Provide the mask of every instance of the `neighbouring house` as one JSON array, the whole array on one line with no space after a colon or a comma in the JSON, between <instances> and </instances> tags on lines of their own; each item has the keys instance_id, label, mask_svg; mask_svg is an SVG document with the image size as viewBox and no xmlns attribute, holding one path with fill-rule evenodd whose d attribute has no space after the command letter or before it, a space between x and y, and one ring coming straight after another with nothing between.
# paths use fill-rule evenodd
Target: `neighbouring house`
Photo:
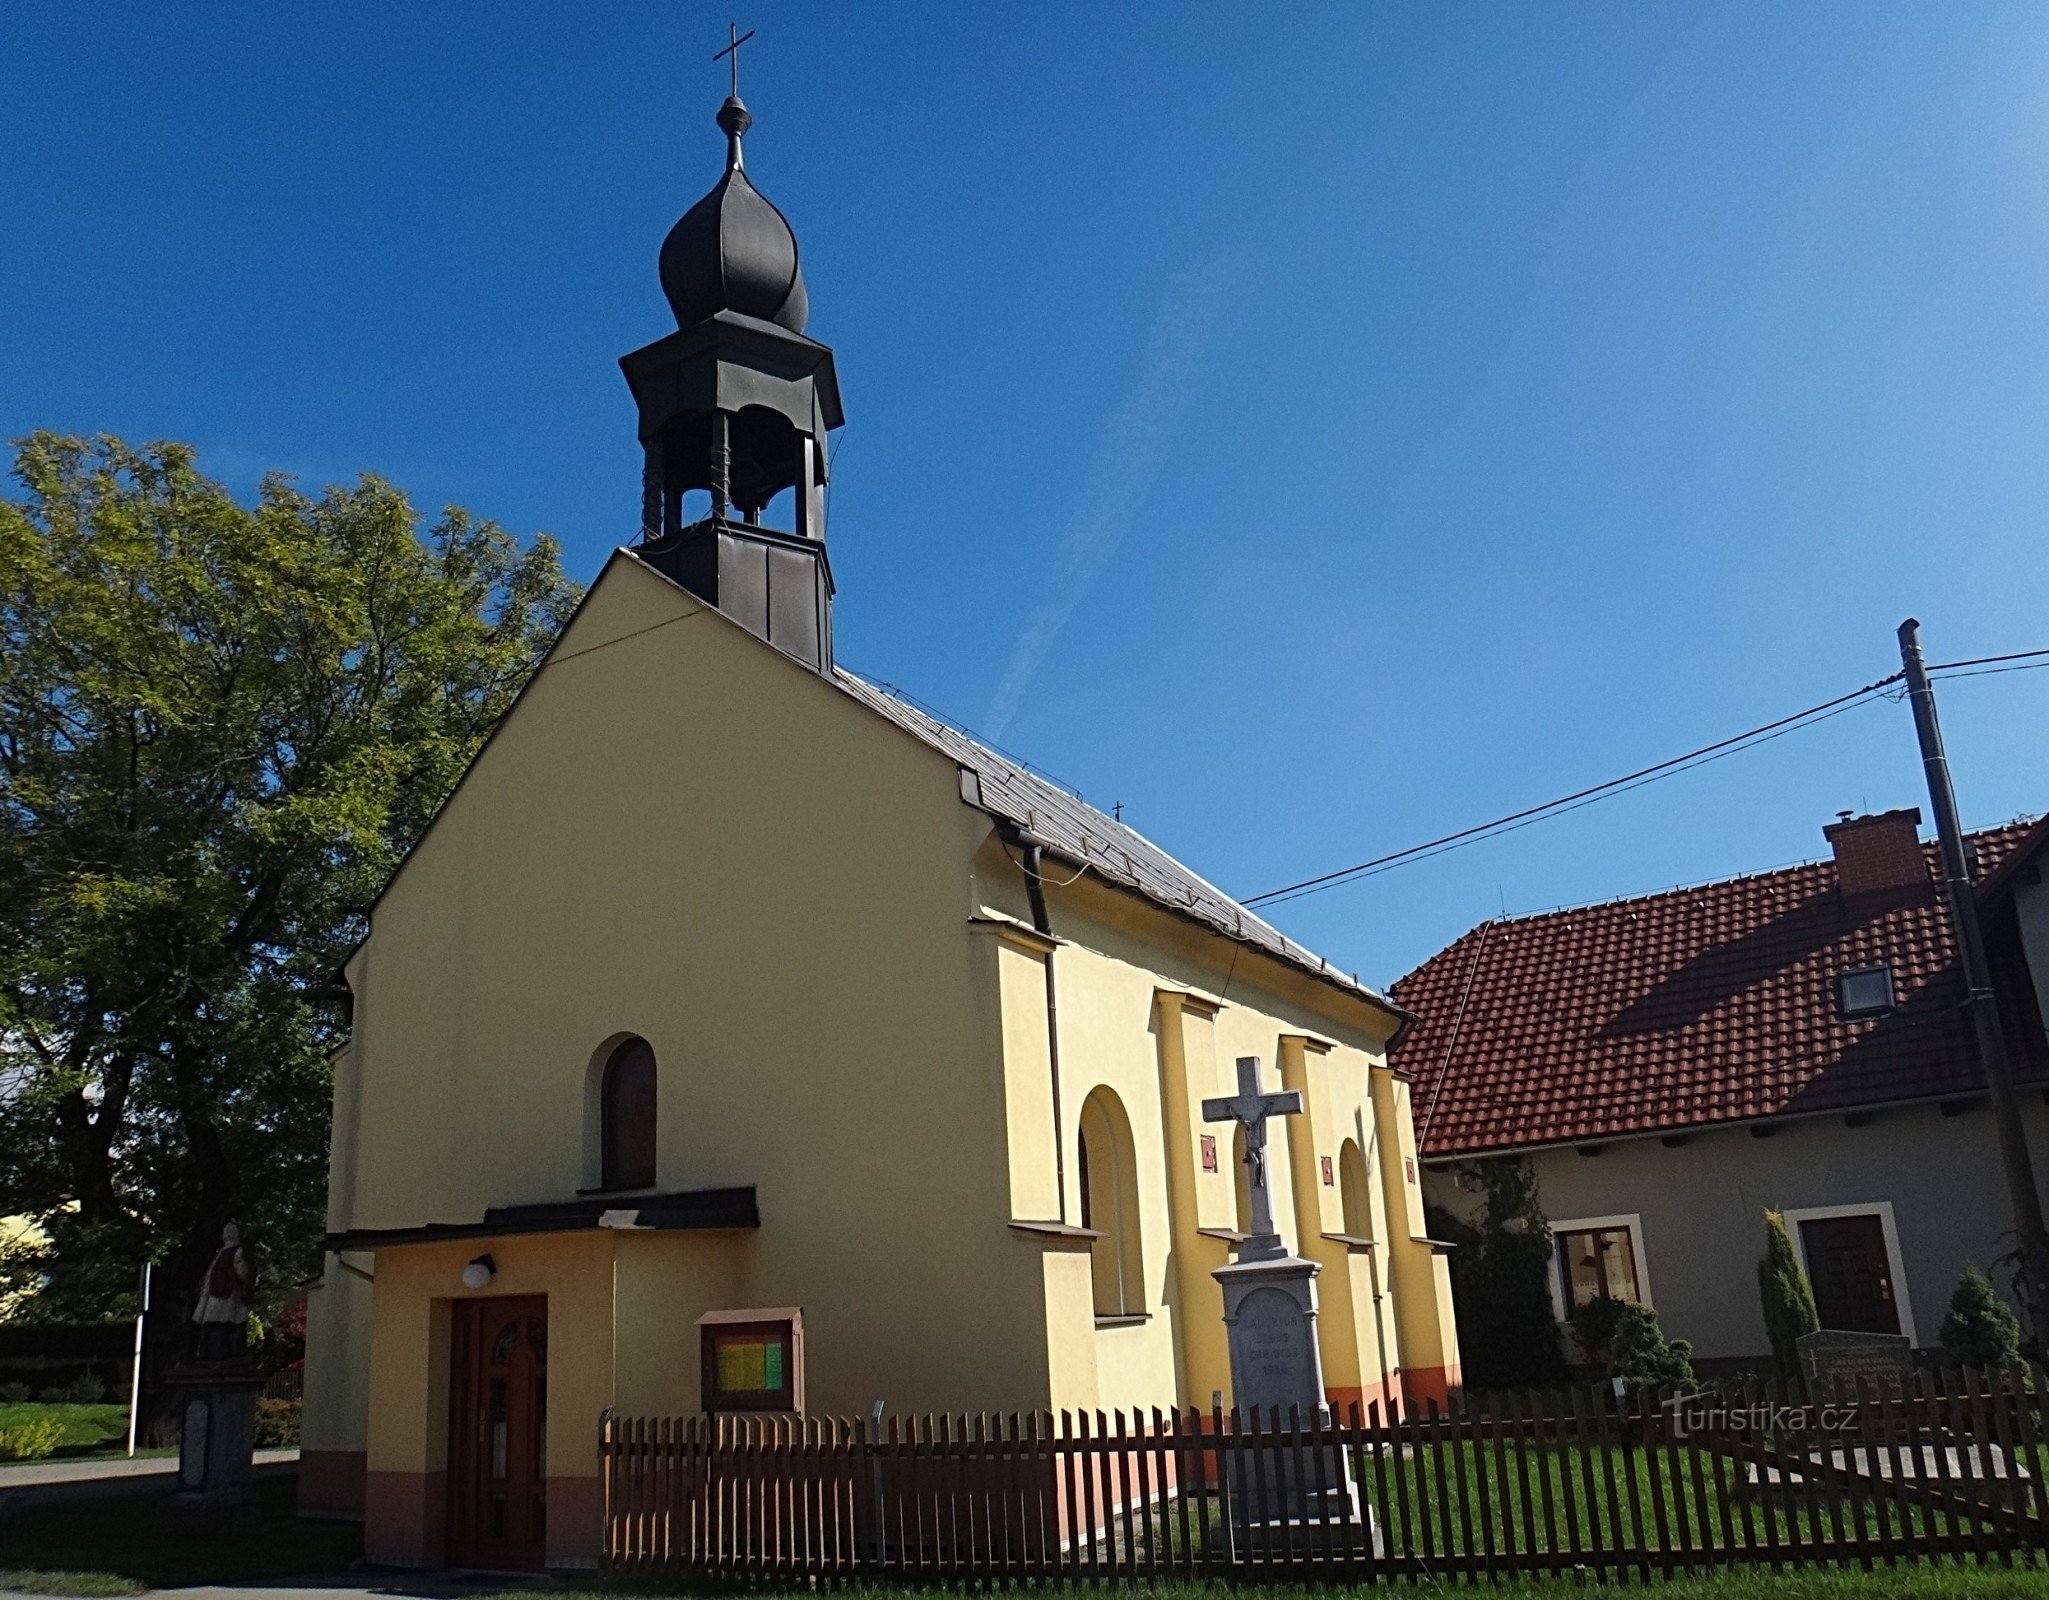
<instances>
[{"instance_id":1,"label":"neighbouring house","mask_svg":"<svg viewBox=\"0 0 2049 1600\"><path fill-rule=\"evenodd\" d=\"M1202 1405L1232 1388L1216 1270L1245 1235L1230 1131L1202 1120L1201 1101L1235 1092L1238 1057L1306 1100L1269 1147L1283 1239L1318 1263L1324 1378L1334 1401L1444 1395L1460 1369L1444 1258L1425 1235L1407 1081L1387 1061L1407 1013L1282 935L1131 829L833 660L822 444L841 418L831 351L804 336L805 298L790 228L741 171L745 108L728 100L726 176L671 232L660 263L678 330L624 359L645 449L642 539L611 557L518 700L370 912L368 937L347 962L352 1035L336 1056L327 1271L310 1298L300 1503L311 1514L362 1515L372 1561L510 1567L589 1565L600 1545L600 1414L988 1412ZM779 499L795 526L766 525Z\"/></svg>"},{"instance_id":2,"label":"neighbouring house","mask_svg":"<svg viewBox=\"0 0 2049 1600\"><path fill-rule=\"evenodd\" d=\"M1920 840L1918 811L1898 810L1828 825L1831 859L1625 900L1483 923L1397 984L1393 995L1420 1018L1393 1058L1413 1082L1428 1198L1458 1215L1471 1214L1476 1163L1527 1159L1555 1234L1552 1294L1559 1315L1602 1294L1646 1303L1708 1362L1753 1363L1769 1350L1755 1282L1766 1208L1782 1210L1811 1278L1824 1326L1905 1334L1919 1346L1933 1345L1948 1298L1967 1263L1992 1270L2011 1247L2011 1214L1933 845ZM2044 1014L2049 1011L2049 819L1978 831L1968 843L2038 1176L2049 1170Z\"/></svg>"}]
</instances>

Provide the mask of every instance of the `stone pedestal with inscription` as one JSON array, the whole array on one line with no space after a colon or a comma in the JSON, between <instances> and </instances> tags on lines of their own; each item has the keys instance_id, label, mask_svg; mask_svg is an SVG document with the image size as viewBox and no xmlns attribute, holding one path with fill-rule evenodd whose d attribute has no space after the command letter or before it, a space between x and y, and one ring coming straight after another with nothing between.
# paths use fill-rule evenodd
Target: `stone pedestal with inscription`
<instances>
[{"instance_id":1,"label":"stone pedestal with inscription","mask_svg":"<svg viewBox=\"0 0 2049 1600\"><path fill-rule=\"evenodd\" d=\"M1264 1157L1266 1118L1302 1111L1298 1092L1261 1093L1258 1058L1240 1058L1238 1096L1204 1101L1205 1120L1239 1122L1244 1129L1252 1228L1233 1262L1214 1271L1222 1292L1238 1431L1248 1443L1221 1452L1227 1513L1218 1529L1234 1555L1242 1551L1266 1561L1324 1551L1340 1545L1380 1551L1369 1513L1362 1510L1346 1454L1332 1443L1269 1441L1276 1430L1311 1429L1328 1414L1317 1329L1316 1263L1287 1252L1274 1225Z\"/></svg>"},{"instance_id":2,"label":"stone pedestal with inscription","mask_svg":"<svg viewBox=\"0 0 2049 1600\"><path fill-rule=\"evenodd\" d=\"M1284 1253L1273 1238L1270 1250L1215 1271L1222 1289L1238 1430L1255 1438L1298 1427L1310 1430L1327 1415L1317 1328L1316 1263ZM1234 1542L1251 1542L1264 1556L1291 1549L1324 1548L1341 1541L1366 1546L1374 1541L1343 1451L1334 1445L1261 1443L1226 1454L1227 1529ZM1246 1252L1267 1241L1248 1239Z\"/></svg>"},{"instance_id":3,"label":"stone pedestal with inscription","mask_svg":"<svg viewBox=\"0 0 2049 1600\"><path fill-rule=\"evenodd\" d=\"M169 1370L164 1385L175 1393L180 1424L180 1440L177 1488L165 1507L172 1514L205 1514L237 1509L251 1502L256 1400L265 1380L263 1374L245 1361L196 1362Z\"/></svg>"}]
</instances>

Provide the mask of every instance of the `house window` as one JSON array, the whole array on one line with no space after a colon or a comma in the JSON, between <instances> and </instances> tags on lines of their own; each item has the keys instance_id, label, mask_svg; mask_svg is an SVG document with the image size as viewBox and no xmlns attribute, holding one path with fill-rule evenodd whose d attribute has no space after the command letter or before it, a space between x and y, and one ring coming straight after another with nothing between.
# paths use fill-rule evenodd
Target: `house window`
<instances>
[{"instance_id":1,"label":"house window","mask_svg":"<svg viewBox=\"0 0 2049 1600\"><path fill-rule=\"evenodd\" d=\"M1101 1086L1088 1097L1081 1112L1078 1169L1082 1226L1100 1234L1091 1246L1095 1312L1099 1320L1139 1316L1146 1314L1133 1141L1127 1117L1116 1094Z\"/></svg>"},{"instance_id":2,"label":"house window","mask_svg":"<svg viewBox=\"0 0 2049 1600\"><path fill-rule=\"evenodd\" d=\"M759 1412L802 1413L803 1345L801 1312L793 1310L710 1313L699 1320L701 1340L701 1389L704 1409L713 1414Z\"/></svg>"},{"instance_id":3,"label":"house window","mask_svg":"<svg viewBox=\"0 0 2049 1600\"><path fill-rule=\"evenodd\" d=\"M652 1187L655 1183L657 1074L654 1053L645 1040L632 1036L613 1049L604 1065L599 1097L600 1133L600 1186L608 1191Z\"/></svg>"},{"instance_id":4,"label":"house window","mask_svg":"<svg viewBox=\"0 0 2049 1600\"><path fill-rule=\"evenodd\" d=\"M1847 1020L1877 1016L1891 1010L1895 1004L1892 979L1889 966L1880 965L1844 972L1837 981L1840 1015Z\"/></svg>"},{"instance_id":5,"label":"house window","mask_svg":"<svg viewBox=\"0 0 2049 1600\"><path fill-rule=\"evenodd\" d=\"M1614 1225L1556 1231L1554 1237L1564 1308L1567 1314L1600 1298L1644 1303L1632 1229L1625 1223Z\"/></svg>"}]
</instances>

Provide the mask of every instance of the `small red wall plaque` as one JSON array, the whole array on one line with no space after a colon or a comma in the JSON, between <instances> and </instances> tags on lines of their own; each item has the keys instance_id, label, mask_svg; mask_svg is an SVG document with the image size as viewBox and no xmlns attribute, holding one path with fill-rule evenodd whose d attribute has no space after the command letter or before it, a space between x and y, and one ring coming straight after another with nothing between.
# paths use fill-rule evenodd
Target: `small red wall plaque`
<instances>
[{"instance_id":1,"label":"small red wall plaque","mask_svg":"<svg viewBox=\"0 0 2049 1600\"><path fill-rule=\"evenodd\" d=\"M1213 1172L1218 1171L1218 1161L1217 1142L1214 1135L1204 1134L1199 1137L1203 1170Z\"/></svg>"},{"instance_id":2,"label":"small red wall plaque","mask_svg":"<svg viewBox=\"0 0 2049 1600\"><path fill-rule=\"evenodd\" d=\"M1321 1158L1322 1181L1325 1186L1334 1186L1334 1178L1333 1161L1331 1157L1326 1155Z\"/></svg>"}]
</instances>

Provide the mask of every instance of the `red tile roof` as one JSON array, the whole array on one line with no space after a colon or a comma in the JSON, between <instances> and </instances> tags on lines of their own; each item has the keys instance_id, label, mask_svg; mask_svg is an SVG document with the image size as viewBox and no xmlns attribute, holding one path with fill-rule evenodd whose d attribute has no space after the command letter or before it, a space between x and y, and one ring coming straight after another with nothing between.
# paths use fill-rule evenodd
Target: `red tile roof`
<instances>
[{"instance_id":1,"label":"red tile roof","mask_svg":"<svg viewBox=\"0 0 2049 1600\"><path fill-rule=\"evenodd\" d=\"M1972 1093L1982 1087L1948 919L1938 892L1936 848L1928 844L1929 889L1846 901L1838 893L1833 859L1629 900L1481 924L1395 985L1394 998L1421 1018L1393 1061L1412 1078L1419 1143L1426 1158L1464 1155ZM1845 971L1881 963L1892 968L1896 1008L1872 1021L1844 1021L1838 1014L1834 979ZM2017 823L1970 835L1981 883L2042 833ZM2044 1075L2039 1042L2030 1040L2016 1066L2025 1079Z\"/></svg>"}]
</instances>

